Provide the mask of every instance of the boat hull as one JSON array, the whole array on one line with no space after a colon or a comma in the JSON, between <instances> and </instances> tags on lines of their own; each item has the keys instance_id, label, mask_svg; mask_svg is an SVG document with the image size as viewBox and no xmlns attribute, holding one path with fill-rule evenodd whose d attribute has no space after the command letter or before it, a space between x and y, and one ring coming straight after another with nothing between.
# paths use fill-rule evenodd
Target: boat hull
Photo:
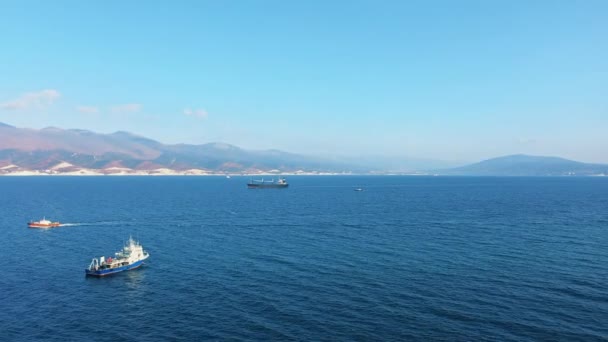
<instances>
[{"instance_id":1,"label":"boat hull","mask_svg":"<svg viewBox=\"0 0 608 342\"><path fill-rule=\"evenodd\" d=\"M93 271L94 270L85 269L86 276L90 276L101 277L130 270L132 270L138 268L144 264L144 262L147 258L147 257L143 259L135 262L129 265L108 269L100 269Z\"/></svg>"},{"instance_id":2,"label":"boat hull","mask_svg":"<svg viewBox=\"0 0 608 342\"><path fill-rule=\"evenodd\" d=\"M60 223L58 222L54 222L50 224L28 223L28 227L31 228L50 228L59 227L60 225Z\"/></svg>"},{"instance_id":3,"label":"boat hull","mask_svg":"<svg viewBox=\"0 0 608 342\"><path fill-rule=\"evenodd\" d=\"M266 188L287 188L288 186L288 184L251 184L251 183L247 185L249 189Z\"/></svg>"}]
</instances>

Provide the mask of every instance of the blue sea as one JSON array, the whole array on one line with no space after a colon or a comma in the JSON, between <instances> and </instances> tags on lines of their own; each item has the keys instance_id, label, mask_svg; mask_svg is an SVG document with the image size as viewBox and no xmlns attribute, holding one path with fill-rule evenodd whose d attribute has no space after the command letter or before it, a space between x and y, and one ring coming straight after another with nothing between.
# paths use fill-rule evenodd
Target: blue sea
<instances>
[{"instance_id":1,"label":"blue sea","mask_svg":"<svg viewBox=\"0 0 608 342\"><path fill-rule=\"evenodd\" d=\"M0 177L0 341L226 341L542 341L608 341L608 178L537 178L361 176L288 176L289 189L246 189L247 177ZM151 255L143 268L103 278L86 278L84 271L94 256L108 256L119 250L131 234ZM62 227L46 230L26 228L27 221L44 217L68 223Z\"/></svg>"}]
</instances>

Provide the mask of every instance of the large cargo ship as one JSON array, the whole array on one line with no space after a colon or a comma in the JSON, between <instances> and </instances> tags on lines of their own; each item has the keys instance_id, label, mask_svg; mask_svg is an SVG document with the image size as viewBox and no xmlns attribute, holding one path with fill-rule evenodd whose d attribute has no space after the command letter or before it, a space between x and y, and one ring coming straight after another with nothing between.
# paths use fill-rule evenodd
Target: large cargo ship
<instances>
[{"instance_id":1,"label":"large cargo ship","mask_svg":"<svg viewBox=\"0 0 608 342\"><path fill-rule=\"evenodd\" d=\"M259 188L284 188L288 187L288 185L287 181L283 178L279 178L276 182L275 180L265 181L264 179L258 180L252 180L247 184L248 188L252 189Z\"/></svg>"},{"instance_id":2,"label":"large cargo ship","mask_svg":"<svg viewBox=\"0 0 608 342\"><path fill-rule=\"evenodd\" d=\"M44 218L42 220L38 221L32 221L28 222L28 227L31 228L51 228L58 227L62 224L59 222L53 222Z\"/></svg>"},{"instance_id":3,"label":"large cargo ship","mask_svg":"<svg viewBox=\"0 0 608 342\"><path fill-rule=\"evenodd\" d=\"M149 253L143 250L143 246L131 238L130 237L127 243L122 250L116 253L114 258L110 257L107 258L103 256L97 258L93 258L89 267L85 271L87 276L104 276L112 274L137 268L143 265L143 262L149 257Z\"/></svg>"}]
</instances>

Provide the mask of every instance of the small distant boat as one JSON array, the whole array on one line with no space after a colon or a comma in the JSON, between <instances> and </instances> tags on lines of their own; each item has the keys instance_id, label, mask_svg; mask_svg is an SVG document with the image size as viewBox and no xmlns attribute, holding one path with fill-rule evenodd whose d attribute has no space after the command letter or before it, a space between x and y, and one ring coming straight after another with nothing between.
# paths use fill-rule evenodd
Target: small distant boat
<instances>
[{"instance_id":1,"label":"small distant boat","mask_svg":"<svg viewBox=\"0 0 608 342\"><path fill-rule=\"evenodd\" d=\"M230 175L226 175L226 178L229 179L232 177Z\"/></svg>"},{"instance_id":2,"label":"small distant boat","mask_svg":"<svg viewBox=\"0 0 608 342\"><path fill-rule=\"evenodd\" d=\"M144 261L149 257L149 253L143 250L143 246L131 238L128 241L121 251L115 253L115 258L110 257L106 258L102 256L98 258L93 258L89 267L85 271L87 276L96 276L100 277L120 272L134 269L142 266Z\"/></svg>"},{"instance_id":3,"label":"small distant boat","mask_svg":"<svg viewBox=\"0 0 608 342\"><path fill-rule=\"evenodd\" d=\"M285 188L289 187L287 181L283 178L279 178L276 182L275 180L265 181L264 179L258 180L252 180L247 184L248 188L252 189L259 188Z\"/></svg>"},{"instance_id":4,"label":"small distant boat","mask_svg":"<svg viewBox=\"0 0 608 342\"><path fill-rule=\"evenodd\" d=\"M361 188L356 188L353 190L359 192L364 190Z\"/></svg>"},{"instance_id":5,"label":"small distant boat","mask_svg":"<svg viewBox=\"0 0 608 342\"><path fill-rule=\"evenodd\" d=\"M62 224L59 222L53 222L44 218L42 220L38 221L32 221L28 222L28 227L31 228L51 228L60 226Z\"/></svg>"}]
</instances>

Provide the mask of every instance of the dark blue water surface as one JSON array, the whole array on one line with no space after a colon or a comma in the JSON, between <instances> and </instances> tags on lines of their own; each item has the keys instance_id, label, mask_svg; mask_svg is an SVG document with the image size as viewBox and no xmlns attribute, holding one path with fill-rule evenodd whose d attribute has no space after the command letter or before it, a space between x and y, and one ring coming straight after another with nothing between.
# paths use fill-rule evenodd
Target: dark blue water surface
<instances>
[{"instance_id":1,"label":"dark blue water surface","mask_svg":"<svg viewBox=\"0 0 608 342\"><path fill-rule=\"evenodd\" d=\"M275 340L367 341L372 340L543 340L608 340L608 178L509 178L304 176L288 178L290 189L246 190L246 177L1 177L0 187L0 341L50 340L54 341ZM152 255L144 268L99 279L85 277L84 271L93 256L112 255L132 233ZM43 217L73 224L49 230L27 229L26 221ZM352 191L363 186L364 192Z\"/></svg>"}]
</instances>

